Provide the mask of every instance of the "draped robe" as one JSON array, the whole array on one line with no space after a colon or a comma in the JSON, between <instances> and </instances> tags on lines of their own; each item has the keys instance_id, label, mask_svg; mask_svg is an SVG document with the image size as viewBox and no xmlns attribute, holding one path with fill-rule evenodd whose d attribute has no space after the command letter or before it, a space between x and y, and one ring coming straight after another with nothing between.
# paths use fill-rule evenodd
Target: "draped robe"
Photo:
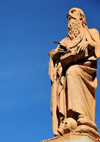
<instances>
[{"instance_id":1,"label":"draped robe","mask_svg":"<svg viewBox=\"0 0 100 142\"><path fill-rule=\"evenodd\" d=\"M97 60L100 56L100 45L99 34L97 30L95 29L88 29L86 32L87 39L91 41L95 42L95 46L93 51L92 52L90 51L89 55L85 58L84 59L72 64L73 65L67 66L65 72L60 61L58 62L52 58L51 53L55 52L53 51L55 50L50 51L49 54L49 74L51 81L51 105L52 119L53 133L56 137L57 133L57 129L58 129L60 124L63 119L67 118L69 114L68 113L70 110L76 113L81 114L85 116L88 116L93 122L95 119L95 91L97 87L97 79L96 75L97 65ZM62 45L66 43L66 38L64 38L61 42Z\"/></svg>"}]
</instances>

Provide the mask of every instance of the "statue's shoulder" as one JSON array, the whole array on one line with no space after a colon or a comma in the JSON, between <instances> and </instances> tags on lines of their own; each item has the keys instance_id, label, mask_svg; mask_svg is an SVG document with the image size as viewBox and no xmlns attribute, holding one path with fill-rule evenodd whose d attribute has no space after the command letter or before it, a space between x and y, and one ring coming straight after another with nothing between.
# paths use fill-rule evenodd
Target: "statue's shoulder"
<instances>
[{"instance_id":1,"label":"statue's shoulder","mask_svg":"<svg viewBox=\"0 0 100 142\"><path fill-rule=\"evenodd\" d=\"M92 37L98 40L99 40L99 31L97 29L93 28L92 29L88 29L90 34L91 34Z\"/></svg>"}]
</instances>

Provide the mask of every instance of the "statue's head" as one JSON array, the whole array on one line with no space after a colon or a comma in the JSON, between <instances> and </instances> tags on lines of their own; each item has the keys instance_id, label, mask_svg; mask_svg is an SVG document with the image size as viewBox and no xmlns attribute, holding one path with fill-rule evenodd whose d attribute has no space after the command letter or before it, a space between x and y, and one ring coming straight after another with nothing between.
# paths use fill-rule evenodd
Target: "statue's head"
<instances>
[{"instance_id":1,"label":"statue's head","mask_svg":"<svg viewBox=\"0 0 100 142\"><path fill-rule=\"evenodd\" d=\"M82 29L87 27L86 19L84 14L82 10L78 8L72 8L67 15L68 21L68 31L69 31L68 35L72 38L72 39L76 37L77 37L78 33L79 34L81 30ZM72 34L74 34L74 36L75 37L71 37L72 36L73 36Z\"/></svg>"}]
</instances>

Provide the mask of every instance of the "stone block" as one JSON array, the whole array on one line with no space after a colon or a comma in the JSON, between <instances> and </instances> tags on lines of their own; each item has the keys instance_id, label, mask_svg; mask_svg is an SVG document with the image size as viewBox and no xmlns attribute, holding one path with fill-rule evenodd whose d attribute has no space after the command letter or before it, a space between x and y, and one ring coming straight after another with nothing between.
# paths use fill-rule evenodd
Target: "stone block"
<instances>
[{"instance_id":1,"label":"stone block","mask_svg":"<svg viewBox=\"0 0 100 142\"><path fill-rule=\"evenodd\" d=\"M99 140L100 137L95 137L95 136L88 133L80 133L82 134L78 133L74 133L76 134L70 133L68 134L66 134L62 136L53 137L53 138L47 140L43 140L40 142L100 142L100 138Z\"/></svg>"},{"instance_id":2,"label":"stone block","mask_svg":"<svg viewBox=\"0 0 100 142\"><path fill-rule=\"evenodd\" d=\"M81 137L69 140L63 141L61 142L92 142L90 139L85 136L83 136Z\"/></svg>"}]
</instances>

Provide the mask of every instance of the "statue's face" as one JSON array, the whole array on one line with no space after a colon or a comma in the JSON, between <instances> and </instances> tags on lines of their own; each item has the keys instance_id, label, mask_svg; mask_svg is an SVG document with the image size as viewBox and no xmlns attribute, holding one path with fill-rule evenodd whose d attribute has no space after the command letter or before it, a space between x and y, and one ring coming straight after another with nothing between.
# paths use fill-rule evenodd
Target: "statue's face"
<instances>
[{"instance_id":1,"label":"statue's face","mask_svg":"<svg viewBox=\"0 0 100 142\"><path fill-rule=\"evenodd\" d=\"M68 24L68 31L69 31L73 28L74 24L75 22L76 24L76 19L70 18L69 17Z\"/></svg>"},{"instance_id":2,"label":"statue's face","mask_svg":"<svg viewBox=\"0 0 100 142\"><path fill-rule=\"evenodd\" d=\"M70 21L75 21L75 20L79 21L80 19L80 14L79 9L75 8L72 8L67 15L68 20L68 24Z\"/></svg>"},{"instance_id":3,"label":"statue's face","mask_svg":"<svg viewBox=\"0 0 100 142\"><path fill-rule=\"evenodd\" d=\"M81 28L82 28L82 24L80 18L80 13L78 9L76 8L74 8L70 10L67 16L68 20L68 31L69 33L68 34L71 39L73 39L77 37L80 32Z\"/></svg>"}]
</instances>

